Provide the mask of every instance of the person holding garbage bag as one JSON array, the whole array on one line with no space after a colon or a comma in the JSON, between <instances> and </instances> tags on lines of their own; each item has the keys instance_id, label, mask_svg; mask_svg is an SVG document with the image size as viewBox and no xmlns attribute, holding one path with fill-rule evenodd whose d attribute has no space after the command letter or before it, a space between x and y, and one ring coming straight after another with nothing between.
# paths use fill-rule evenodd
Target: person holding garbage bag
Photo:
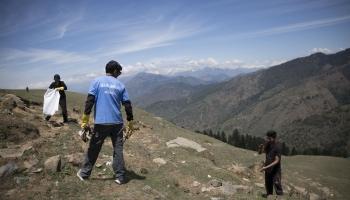
<instances>
[{"instance_id":1,"label":"person holding garbage bag","mask_svg":"<svg viewBox=\"0 0 350 200\"><path fill-rule=\"evenodd\" d=\"M59 91L59 96L60 96L59 100L59 104L61 108L63 117L63 122L66 123L68 122L67 108L66 99L66 95L64 90L67 90L67 88L66 84L62 81L60 79L60 75L56 74L54 76L54 82L51 83L49 87L49 89L54 89L58 91ZM53 114L53 113L49 114L45 117L46 122L47 120L48 122ZM46 93L45 96L47 95Z\"/></svg>"}]
</instances>

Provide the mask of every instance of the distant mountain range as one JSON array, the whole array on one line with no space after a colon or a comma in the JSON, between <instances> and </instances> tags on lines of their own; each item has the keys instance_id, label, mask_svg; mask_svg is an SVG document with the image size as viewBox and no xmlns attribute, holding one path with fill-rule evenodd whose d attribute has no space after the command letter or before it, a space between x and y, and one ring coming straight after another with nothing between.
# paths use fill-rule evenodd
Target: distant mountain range
<instances>
[{"instance_id":1,"label":"distant mountain range","mask_svg":"<svg viewBox=\"0 0 350 200\"><path fill-rule=\"evenodd\" d=\"M121 79L125 84L131 98L135 105L143 108L157 102L184 99L201 90L207 88L204 86L214 83L221 82L238 75L248 73L257 70L248 68L230 69L208 68L198 70L178 73L170 76L147 73L140 73L132 77L121 77Z\"/></svg>"},{"instance_id":2,"label":"distant mountain range","mask_svg":"<svg viewBox=\"0 0 350 200\"><path fill-rule=\"evenodd\" d=\"M224 131L231 134L235 128L242 134L248 134L262 137L267 130L272 129L276 130L287 144L301 149L310 148L325 151L330 151L349 152L350 146L350 48L332 55L326 55L322 53L317 53L306 57L298 58L270 68L235 77L227 81L214 84L203 85L199 88L193 90L185 97L156 102L145 107L146 110L168 119L178 125L195 130L204 130L211 129Z\"/></svg>"},{"instance_id":3,"label":"distant mountain range","mask_svg":"<svg viewBox=\"0 0 350 200\"><path fill-rule=\"evenodd\" d=\"M247 73L258 70L257 68L241 68L231 69L213 68L205 67L197 70L193 70L189 71L181 72L169 75L164 75L149 73L141 72L135 75L127 76L123 75L118 78L126 85L131 96L137 103L141 107L148 104L147 102L143 102L138 100L140 98L144 95L146 95L144 99L146 99L147 95L156 93L158 94L162 93L161 89L175 89L176 91L184 87L186 91L180 92L175 95L175 99L183 97L188 93L187 88L188 87L203 85L225 81L233 77L238 75ZM77 92L86 93L91 82L93 78L90 80L80 81L79 83L69 84L69 90ZM170 97L162 98L162 97L158 100L169 100ZM163 86L158 90L157 86ZM155 101L149 101L153 103ZM174 99L171 97L170 99Z\"/></svg>"}]
</instances>

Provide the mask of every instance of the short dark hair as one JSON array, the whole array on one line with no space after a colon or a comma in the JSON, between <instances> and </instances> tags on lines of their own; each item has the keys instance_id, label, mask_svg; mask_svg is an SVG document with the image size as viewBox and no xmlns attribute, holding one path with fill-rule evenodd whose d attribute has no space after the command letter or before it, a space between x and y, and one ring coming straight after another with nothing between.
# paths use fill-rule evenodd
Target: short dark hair
<instances>
[{"instance_id":1,"label":"short dark hair","mask_svg":"<svg viewBox=\"0 0 350 200\"><path fill-rule=\"evenodd\" d=\"M60 75L59 74L55 74L54 76L54 80L57 80L55 79L60 80Z\"/></svg>"},{"instance_id":2,"label":"short dark hair","mask_svg":"<svg viewBox=\"0 0 350 200\"><path fill-rule=\"evenodd\" d=\"M266 134L267 137L276 138L277 134L274 130L269 130Z\"/></svg>"},{"instance_id":3,"label":"short dark hair","mask_svg":"<svg viewBox=\"0 0 350 200\"><path fill-rule=\"evenodd\" d=\"M106 64L106 68L105 69L106 73L112 73L116 70L120 72L121 70L122 72L122 66L116 61L112 60L110 61Z\"/></svg>"}]
</instances>

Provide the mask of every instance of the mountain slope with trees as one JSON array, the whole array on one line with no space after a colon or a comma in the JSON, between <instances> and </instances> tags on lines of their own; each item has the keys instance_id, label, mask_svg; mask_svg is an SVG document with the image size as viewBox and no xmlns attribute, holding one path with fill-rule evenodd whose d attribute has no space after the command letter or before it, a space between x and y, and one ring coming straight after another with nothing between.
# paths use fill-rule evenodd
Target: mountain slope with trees
<instances>
[{"instance_id":1,"label":"mountain slope with trees","mask_svg":"<svg viewBox=\"0 0 350 200\"><path fill-rule=\"evenodd\" d=\"M180 126L201 131L211 129L215 131L220 130L230 134L236 128L240 133L258 136L263 136L266 131L270 129L276 130L287 144L302 151L312 147L319 150L340 148L331 154L346 156L350 148L349 106L350 102L350 48L337 53L329 55L318 53L305 57L295 59L290 61L267 69L236 77L226 82L208 86L204 89L187 98L169 102L165 101L155 103L147 107L146 110L166 118Z\"/></svg>"}]
</instances>

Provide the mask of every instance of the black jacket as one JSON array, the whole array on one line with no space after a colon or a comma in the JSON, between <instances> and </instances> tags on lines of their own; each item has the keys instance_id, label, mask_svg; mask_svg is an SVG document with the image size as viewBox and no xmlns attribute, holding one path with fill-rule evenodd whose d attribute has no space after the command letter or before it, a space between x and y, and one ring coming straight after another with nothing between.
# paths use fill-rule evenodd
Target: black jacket
<instances>
[{"instance_id":1,"label":"black jacket","mask_svg":"<svg viewBox=\"0 0 350 200\"><path fill-rule=\"evenodd\" d=\"M67 86L66 85L63 81L58 81L60 82L52 82L49 87L51 89L59 88L60 87L64 87L64 90L63 90L61 90L59 91L60 95L60 98L65 98L66 96L64 91L65 90L66 90L67 90Z\"/></svg>"}]
</instances>

